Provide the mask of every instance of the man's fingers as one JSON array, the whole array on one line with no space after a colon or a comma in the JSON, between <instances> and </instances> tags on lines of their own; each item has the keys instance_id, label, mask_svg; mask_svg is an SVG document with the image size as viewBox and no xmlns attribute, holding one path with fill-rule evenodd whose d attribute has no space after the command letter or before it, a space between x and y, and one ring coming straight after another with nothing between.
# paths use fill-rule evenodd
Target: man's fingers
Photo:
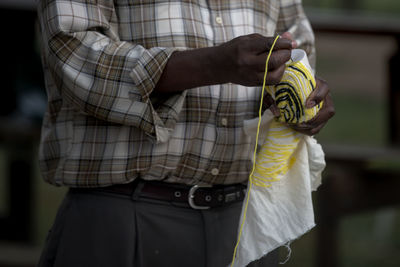
<instances>
[{"instance_id":1,"label":"man's fingers","mask_svg":"<svg viewBox=\"0 0 400 267\"><path fill-rule=\"evenodd\" d=\"M273 51L279 50L283 49L288 50L292 49L292 41L288 39L284 38L278 38L278 39L275 44L273 48ZM268 52L272 46L275 39L275 37L273 38L269 38L269 41L267 46Z\"/></svg>"},{"instance_id":2,"label":"man's fingers","mask_svg":"<svg viewBox=\"0 0 400 267\"><path fill-rule=\"evenodd\" d=\"M268 85L273 85L278 84L281 80L283 76L285 69L285 65L281 65L280 67L274 70L270 70L270 68L268 71L266 83ZM259 85L263 83L264 75L265 74L264 69L263 71L259 71L257 74L257 81L256 85Z\"/></svg>"},{"instance_id":3,"label":"man's fingers","mask_svg":"<svg viewBox=\"0 0 400 267\"><path fill-rule=\"evenodd\" d=\"M265 37L259 34L251 34L247 36L249 43L249 45L250 49L258 53L263 53L268 52L271 48L275 38L273 37ZM279 38L276 42L273 51L283 49L291 49L292 47L292 41L288 39L283 38Z\"/></svg>"},{"instance_id":4,"label":"man's fingers","mask_svg":"<svg viewBox=\"0 0 400 267\"><path fill-rule=\"evenodd\" d=\"M274 103L274 99L272 97L269 93L265 93L264 98L264 104L266 108L268 108Z\"/></svg>"},{"instance_id":5,"label":"man's fingers","mask_svg":"<svg viewBox=\"0 0 400 267\"><path fill-rule=\"evenodd\" d=\"M312 108L326 98L326 97L329 93L330 90L329 87L325 81L319 78L316 78L316 86L315 90L311 93L309 97L307 98L306 105L307 108Z\"/></svg>"},{"instance_id":6,"label":"man's fingers","mask_svg":"<svg viewBox=\"0 0 400 267\"><path fill-rule=\"evenodd\" d=\"M299 127L293 126L291 128L303 134L311 136L318 134L323 127L325 126L326 122L323 122L316 127L304 126L306 127L297 126Z\"/></svg>"},{"instance_id":7,"label":"man's fingers","mask_svg":"<svg viewBox=\"0 0 400 267\"><path fill-rule=\"evenodd\" d=\"M322 129L329 119L333 117L335 113L335 111L332 99L330 95L327 95L325 99L324 100L324 105L315 117L309 121L296 125L289 125L291 128L297 131L307 135L314 135L316 134Z\"/></svg>"},{"instance_id":8,"label":"man's fingers","mask_svg":"<svg viewBox=\"0 0 400 267\"><path fill-rule=\"evenodd\" d=\"M219 62L227 62L221 64L223 69L232 70L226 72L226 80L235 83L250 86L256 86L262 84L265 69L265 65L274 40L274 37L265 37L259 34L252 34L238 37L220 46L221 48L222 60ZM290 40L283 38L276 39L276 45L270 56L268 63L268 74L267 83L269 85L278 83L282 78L286 62L290 60L292 44Z\"/></svg>"},{"instance_id":9,"label":"man's fingers","mask_svg":"<svg viewBox=\"0 0 400 267\"><path fill-rule=\"evenodd\" d=\"M294 130L303 134L307 135L311 135L310 132L310 127L308 126L304 126L302 127L301 125L289 124L288 126Z\"/></svg>"},{"instance_id":10,"label":"man's fingers","mask_svg":"<svg viewBox=\"0 0 400 267\"><path fill-rule=\"evenodd\" d=\"M330 118L334 116L335 112L333 104L333 102L330 95L328 95L325 99L322 107L314 118L307 122L305 123L311 127L316 127L323 122L325 122L329 120Z\"/></svg>"},{"instance_id":11,"label":"man's fingers","mask_svg":"<svg viewBox=\"0 0 400 267\"><path fill-rule=\"evenodd\" d=\"M281 37L286 39L293 40L292 34L289 32L285 32L281 34Z\"/></svg>"},{"instance_id":12,"label":"man's fingers","mask_svg":"<svg viewBox=\"0 0 400 267\"><path fill-rule=\"evenodd\" d=\"M292 43L292 49L298 48L296 47L298 46L296 41L294 39L291 33L289 32L284 32L281 36L282 38L290 40Z\"/></svg>"},{"instance_id":13,"label":"man's fingers","mask_svg":"<svg viewBox=\"0 0 400 267\"><path fill-rule=\"evenodd\" d=\"M269 93L266 93L264 97L264 104L265 108L269 108L273 114L274 116L278 117L280 114L280 112L278 108L275 103L275 101Z\"/></svg>"},{"instance_id":14,"label":"man's fingers","mask_svg":"<svg viewBox=\"0 0 400 267\"><path fill-rule=\"evenodd\" d=\"M269 107L269 108L275 117L279 117L280 115L280 111L275 102Z\"/></svg>"},{"instance_id":15,"label":"man's fingers","mask_svg":"<svg viewBox=\"0 0 400 267\"><path fill-rule=\"evenodd\" d=\"M283 65L288 61L290 60L291 55L291 51L287 49L285 49L281 50L273 51L271 55L270 59L268 63L268 68L271 70L275 69Z\"/></svg>"},{"instance_id":16,"label":"man's fingers","mask_svg":"<svg viewBox=\"0 0 400 267\"><path fill-rule=\"evenodd\" d=\"M279 50L277 51L273 51L271 55L268 64L268 70L269 72L281 67L282 66L284 66L286 62L290 59L290 54L291 56L290 50ZM255 66L257 66L257 72L264 72L265 70L265 66L268 55L268 53L264 53L257 56L253 58Z\"/></svg>"}]
</instances>

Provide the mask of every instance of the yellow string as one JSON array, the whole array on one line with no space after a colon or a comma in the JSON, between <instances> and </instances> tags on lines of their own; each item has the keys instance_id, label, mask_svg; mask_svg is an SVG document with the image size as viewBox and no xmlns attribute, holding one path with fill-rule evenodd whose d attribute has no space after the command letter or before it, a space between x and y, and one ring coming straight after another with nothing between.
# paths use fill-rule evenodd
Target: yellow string
<instances>
[{"instance_id":1,"label":"yellow string","mask_svg":"<svg viewBox=\"0 0 400 267\"><path fill-rule=\"evenodd\" d=\"M301 134L286 126L284 122L297 123L301 123L309 120L315 116L319 110L321 105L308 109L305 106L306 99L312 92L316 85L315 80L310 70L300 61L289 60L286 64L286 69L281 82L274 86L270 86L265 89L274 96L281 114L279 118L270 122L266 140L257 153L255 168L252 178L252 184L256 186L265 187L271 187L273 182L279 181L289 170L296 163L296 158L294 152L301 138Z\"/></svg>"},{"instance_id":2,"label":"yellow string","mask_svg":"<svg viewBox=\"0 0 400 267\"><path fill-rule=\"evenodd\" d=\"M290 123L294 123L298 124L309 120L316 116L316 115L322 106L323 101L316 106L312 108L307 108L303 105L308 97L316 86L316 82L314 77L310 70L306 66L300 62L291 61L286 64L286 68L285 73L282 79L286 83L281 83L272 88L266 88L274 91L268 92L272 95L277 91L283 88L287 87L287 84L291 84L297 90L294 92L298 97L301 102L303 109L304 114L301 114L300 118L296 118L295 114L293 114L289 109L285 109L286 101L282 101L277 104L279 109L287 115L290 119ZM285 123L285 116L278 117L278 121ZM290 68L294 66L294 69Z\"/></svg>"},{"instance_id":3,"label":"yellow string","mask_svg":"<svg viewBox=\"0 0 400 267\"><path fill-rule=\"evenodd\" d=\"M238 239L234 249L233 259L232 260L231 267L233 267L235 260L238 246L239 246L240 241L244 225L246 219L246 215L249 201L250 193L252 186L253 182L252 178L255 170L256 164L256 157L258 144L258 140L260 129L262 113L262 109L265 89L266 85L266 79L268 71L268 66L269 60L276 42L280 36L278 35L275 39L270 49L266 60L265 67L265 71L263 79L263 84L262 88L260 105L259 110L259 116L257 130L256 139L253 157L253 165L252 170L249 176L249 185L247 193L246 201L242 220L238 236Z\"/></svg>"},{"instance_id":4,"label":"yellow string","mask_svg":"<svg viewBox=\"0 0 400 267\"><path fill-rule=\"evenodd\" d=\"M267 138L257 154L256 165L252 180L253 184L262 187L271 187L273 182L279 181L282 176L294 165L296 158L293 154L294 150L295 150L300 139L300 134L289 128L278 121L273 121L271 122Z\"/></svg>"}]
</instances>

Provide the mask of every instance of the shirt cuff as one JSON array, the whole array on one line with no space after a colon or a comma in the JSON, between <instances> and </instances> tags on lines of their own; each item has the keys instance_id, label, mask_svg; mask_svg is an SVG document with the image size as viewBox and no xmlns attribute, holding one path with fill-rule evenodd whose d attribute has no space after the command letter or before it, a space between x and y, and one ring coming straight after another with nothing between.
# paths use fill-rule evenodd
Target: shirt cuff
<instances>
[{"instance_id":1,"label":"shirt cuff","mask_svg":"<svg viewBox=\"0 0 400 267\"><path fill-rule=\"evenodd\" d=\"M186 94L186 91L172 95L166 99L162 105L155 108L151 101L150 96L162 74L163 71L169 58L173 52L179 50L176 48L165 48L156 47L145 50L139 59L136 65L131 72L130 75L134 82L134 91L130 95L136 109L140 106L142 110L142 117L138 127L145 132L150 138L150 140L157 142L166 142L169 138L177 122L179 114L182 109Z\"/></svg>"}]
</instances>

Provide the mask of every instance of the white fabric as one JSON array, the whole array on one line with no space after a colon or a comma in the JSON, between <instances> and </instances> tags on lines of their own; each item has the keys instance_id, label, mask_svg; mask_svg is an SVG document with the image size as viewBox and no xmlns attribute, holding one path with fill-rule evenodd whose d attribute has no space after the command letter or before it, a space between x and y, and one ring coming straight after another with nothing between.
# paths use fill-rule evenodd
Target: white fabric
<instances>
[{"instance_id":1,"label":"white fabric","mask_svg":"<svg viewBox=\"0 0 400 267\"><path fill-rule=\"evenodd\" d=\"M321 182L321 173L325 166L324 154L322 148L313 137L306 136L302 136L294 153L296 160L294 164L280 180L272 183L271 187L262 187L253 185L251 189L246 218L234 265L235 267L244 266L253 261L260 258L280 246L299 237L315 226L311 192L317 189ZM258 119L246 122L245 131L255 138ZM263 116L263 126L267 125L274 119L272 114L268 109ZM259 135L265 136L265 126Z\"/></svg>"},{"instance_id":2,"label":"white fabric","mask_svg":"<svg viewBox=\"0 0 400 267\"><path fill-rule=\"evenodd\" d=\"M315 226L311 192L317 189L321 182L321 174L325 166L324 154L322 148L313 137L303 135L290 129L284 124L277 121L269 109L263 113L258 140L261 148L258 152L256 162L261 166L260 171L268 170L257 174L257 168L254 176L272 180L258 186L256 178L249 180L248 189L249 199L247 207L247 211L234 262L234 267L245 266L249 263L262 257L278 247L298 238ZM252 138L256 140L258 118L244 122L244 132ZM305 53L296 56L306 67L310 69ZM243 205L241 218L239 226L239 234L245 213L246 200ZM275 153L277 157L282 162L275 161ZM277 170L276 166L286 166ZM300 74L298 78L303 78ZM260 160L264 156L265 160Z\"/></svg>"}]
</instances>

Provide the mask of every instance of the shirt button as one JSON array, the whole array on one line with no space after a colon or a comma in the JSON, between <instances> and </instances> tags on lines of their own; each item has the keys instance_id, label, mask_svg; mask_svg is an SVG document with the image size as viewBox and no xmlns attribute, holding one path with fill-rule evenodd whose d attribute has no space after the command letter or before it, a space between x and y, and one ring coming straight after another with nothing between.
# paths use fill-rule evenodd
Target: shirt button
<instances>
[{"instance_id":1,"label":"shirt button","mask_svg":"<svg viewBox=\"0 0 400 267\"><path fill-rule=\"evenodd\" d=\"M222 118L221 120L221 124L224 126L227 126L228 124L228 120L226 118Z\"/></svg>"},{"instance_id":2,"label":"shirt button","mask_svg":"<svg viewBox=\"0 0 400 267\"><path fill-rule=\"evenodd\" d=\"M216 18L215 17L216 23L221 24L222 24L222 18L219 16L218 16Z\"/></svg>"},{"instance_id":3,"label":"shirt button","mask_svg":"<svg viewBox=\"0 0 400 267\"><path fill-rule=\"evenodd\" d=\"M214 168L211 170L211 174L215 176L219 174L219 170L220 169Z\"/></svg>"}]
</instances>

